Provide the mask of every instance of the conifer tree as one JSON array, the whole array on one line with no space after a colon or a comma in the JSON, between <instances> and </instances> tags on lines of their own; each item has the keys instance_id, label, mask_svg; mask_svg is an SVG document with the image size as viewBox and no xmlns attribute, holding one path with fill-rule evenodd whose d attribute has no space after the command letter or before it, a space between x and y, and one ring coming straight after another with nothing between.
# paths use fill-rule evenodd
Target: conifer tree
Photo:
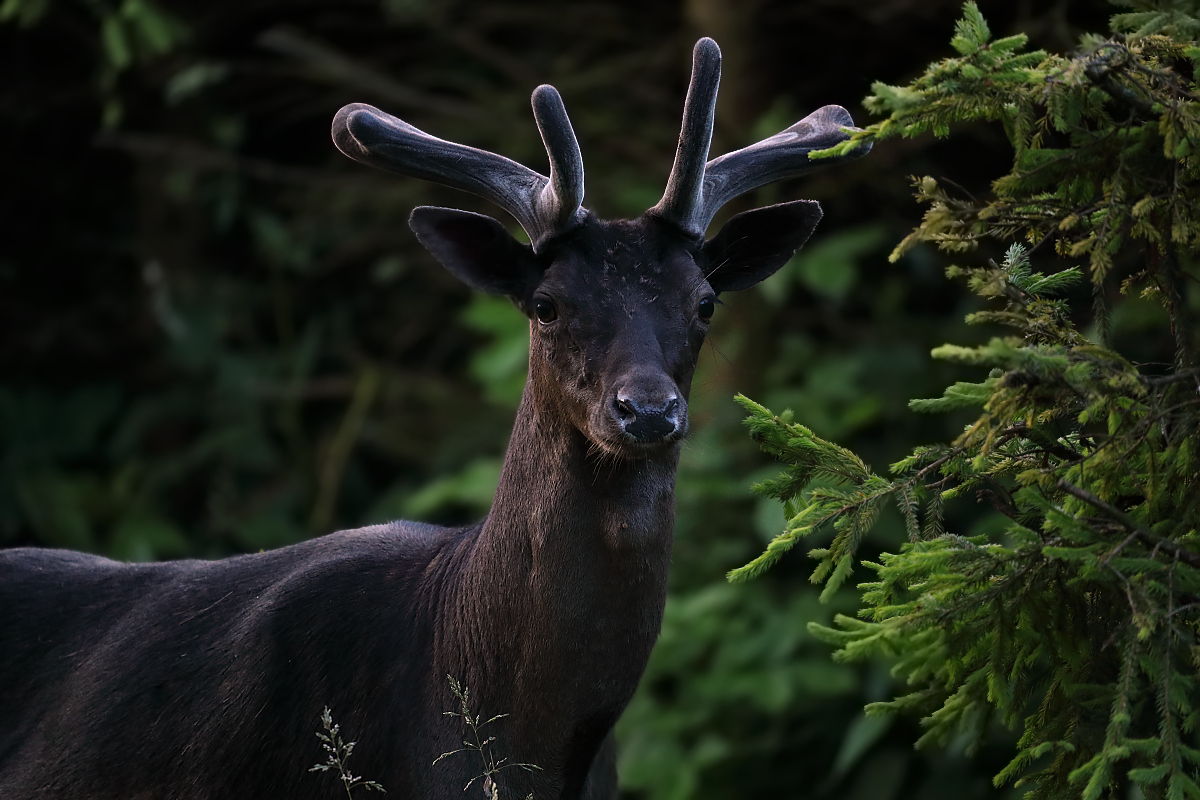
<instances>
[{"instance_id":1,"label":"conifer tree","mask_svg":"<svg viewBox=\"0 0 1200 800\"><path fill-rule=\"evenodd\" d=\"M841 616L833 629L811 625L812 633L836 646L835 659L891 658L909 693L868 707L868 713L919 713L927 730L918 745L966 734L978 745L997 722L1021 732L1016 753L994 782L1023 784L1035 798L1128 796L1132 783L1146 798L1199 798L1200 522L1200 381L1193 324L1200 243L1200 3L1195 0L1124 0L1109 37L1087 36L1071 56L1028 50L1024 35L995 39L975 4L968 1L951 43L958 56L939 61L908 86L874 85L866 106L885 117L826 154L894 136L952 135L957 125L981 121L1000 123L1013 149L1012 170L994 181L990 197L976 201L927 176L916 180L916 197L929 206L919 226L893 251L893 261L918 243L931 243L961 262L947 270L992 304L967 320L1009 331L980 346L944 345L932 354L977 368L983 380L953 384L938 398L911 401L914 412L974 409L978 416L953 443L921 447L880 476L852 452L818 437L791 417L742 398L753 438L787 465L784 474L755 488L785 503L787 526L757 559L729 574L733 581L757 577L802 539L829 529L833 540L810 551L826 598L850 577L862 541L884 503L895 502L907 525L908 543L871 564L859 619ZM1162 305L1174 348L1168 364L1137 363L1108 342L1109 308L1134 294ZM1002 533L968 537L947 527L944 504L955 497L978 498L1008 518ZM1086 280L1093 296L1090 328L1077 326L1061 293ZM1011 242L999 265L979 255L980 245L995 240Z\"/></svg>"}]
</instances>

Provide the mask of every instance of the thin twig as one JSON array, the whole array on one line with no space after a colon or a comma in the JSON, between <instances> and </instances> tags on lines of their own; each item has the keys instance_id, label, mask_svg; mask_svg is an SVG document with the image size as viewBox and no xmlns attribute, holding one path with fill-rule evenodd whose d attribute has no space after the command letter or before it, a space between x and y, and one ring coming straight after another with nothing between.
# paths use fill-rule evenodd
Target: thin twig
<instances>
[{"instance_id":1,"label":"thin twig","mask_svg":"<svg viewBox=\"0 0 1200 800\"><path fill-rule=\"evenodd\" d=\"M363 368L355 385L354 391L341 423L326 452L319 476L316 499L310 517L310 528L314 530L324 530L332 519L346 464L361 432L371 405L375 398L380 382L379 370L369 365Z\"/></svg>"}]
</instances>

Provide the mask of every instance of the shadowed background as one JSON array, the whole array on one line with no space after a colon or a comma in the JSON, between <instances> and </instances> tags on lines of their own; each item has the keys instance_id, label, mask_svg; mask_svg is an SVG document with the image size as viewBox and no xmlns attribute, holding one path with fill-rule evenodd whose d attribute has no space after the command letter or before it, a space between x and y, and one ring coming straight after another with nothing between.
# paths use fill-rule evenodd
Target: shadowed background
<instances>
[{"instance_id":1,"label":"shadowed background","mask_svg":"<svg viewBox=\"0 0 1200 800\"><path fill-rule=\"evenodd\" d=\"M369 170L336 153L329 140L329 120L347 102L369 102L439 137L493 150L544 172L545 157L528 104L533 87L549 81L563 96L584 153L588 208L606 217L635 216L660 198L674 153L693 42L712 35L725 52L713 156L770 136L825 103L844 104L860 122L870 82L903 83L945 53L960 6L953 0L596 2L380 0L211 0L203 5L142 0L2 0L0 15L0 547L42 543L135 560L226 555L276 547L336 529L401 517L451 524L479 519L490 502L525 370L527 323L506 301L472 295L419 248L405 221L416 204L447 205L509 218L473 196ZM730 587L722 575L756 554L783 523L777 503L753 499L749 484L776 471L744 435L732 394L743 392L862 454L879 470L920 443L953 437L957 420L909 414L908 398L940 394L953 368L927 359L931 346L985 335L960 329L966 294L942 275L944 259L920 248L893 266L884 257L922 213L910 199L909 175L952 176L970 191L984 191L1009 158L999 131L982 128L951 143L889 141L859 163L761 189L725 207L710 230L741 209L803 197L821 200L826 217L802 253L762 287L723 299L694 384L691 435L680 469L677 537L665 627L639 694L620 725L622 785L630 798L983 798L1005 754L913 753L914 723L862 717L862 703L890 696L887 668L836 665L803 623L853 609L852 591L828 606L818 605L802 553L757 583ZM1015 3L979 2L997 34L1027 31L1035 46L1069 50L1080 30L1103 29L1109 8L1098 2ZM898 520L884 520L866 549L893 547L903 536Z\"/></svg>"}]
</instances>

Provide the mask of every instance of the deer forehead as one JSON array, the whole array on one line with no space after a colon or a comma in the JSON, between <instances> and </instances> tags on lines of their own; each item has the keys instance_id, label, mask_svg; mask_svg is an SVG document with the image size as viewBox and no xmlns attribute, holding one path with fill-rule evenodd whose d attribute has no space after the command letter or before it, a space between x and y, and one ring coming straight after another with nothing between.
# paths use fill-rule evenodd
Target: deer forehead
<instances>
[{"instance_id":1,"label":"deer forehead","mask_svg":"<svg viewBox=\"0 0 1200 800\"><path fill-rule=\"evenodd\" d=\"M571 309L578 311L592 310L607 313L624 311L628 316L643 308L663 315L675 307L689 308L707 285L698 262L699 251L674 237L659 236L645 221L606 221L593 220L553 257L543 276L540 291L553 296Z\"/></svg>"}]
</instances>

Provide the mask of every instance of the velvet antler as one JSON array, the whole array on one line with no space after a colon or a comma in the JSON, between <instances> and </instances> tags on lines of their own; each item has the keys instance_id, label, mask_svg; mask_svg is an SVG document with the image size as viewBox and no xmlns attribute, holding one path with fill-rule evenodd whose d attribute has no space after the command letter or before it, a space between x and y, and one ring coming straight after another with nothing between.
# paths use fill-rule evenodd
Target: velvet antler
<instances>
[{"instance_id":1,"label":"velvet antler","mask_svg":"<svg viewBox=\"0 0 1200 800\"><path fill-rule=\"evenodd\" d=\"M702 38L694 47L692 75L686 99L676 158L663 198L650 212L670 221L694 238L702 238L716 212L735 197L772 182L801 175L824 166L858 158L870 151L869 144L845 156L815 160L808 159L809 152L830 147L848 138L841 128L853 126L853 119L843 107L832 105L823 107L778 134L750 146L705 162L711 141L714 113L720 74L720 49L712 39Z\"/></svg>"},{"instance_id":2,"label":"velvet antler","mask_svg":"<svg viewBox=\"0 0 1200 800\"><path fill-rule=\"evenodd\" d=\"M497 154L436 138L367 104L351 104L342 108L333 119L332 137L339 150L353 159L381 169L472 192L494 202L511 214L528 234L535 250L549 239L578 225L587 213L581 208L584 192L584 170L578 143L557 90L544 84L532 93L533 112L550 161L550 178Z\"/></svg>"}]
</instances>

